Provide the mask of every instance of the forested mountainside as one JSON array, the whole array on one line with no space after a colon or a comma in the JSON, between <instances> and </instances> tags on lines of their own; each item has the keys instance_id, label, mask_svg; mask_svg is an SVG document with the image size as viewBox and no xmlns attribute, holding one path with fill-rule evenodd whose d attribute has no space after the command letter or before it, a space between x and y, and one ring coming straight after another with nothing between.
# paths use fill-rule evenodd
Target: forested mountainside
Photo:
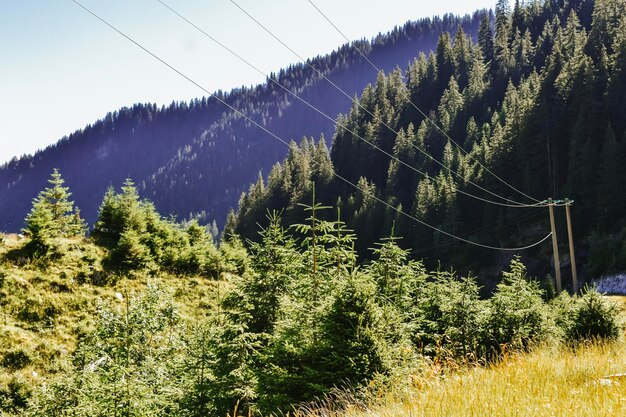
<instances>
[{"instance_id":1,"label":"forested mountainside","mask_svg":"<svg viewBox=\"0 0 626 417\"><path fill-rule=\"evenodd\" d=\"M626 0L584 0L529 2L525 6L516 1L512 10L506 1L499 0L496 7L495 28L484 20L476 44L462 31L441 34L435 53L418 57L405 72L393 71L367 86L346 115L340 117L330 153L312 139L293 145L283 163L274 167L266 179L260 178L240 200L238 214L230 216L227 229L254 240L258 223L264 224L267 210L285 208L285 224L299 223L307 215L299 203L311 204L315 182L317 202L340 208L342 219L359 235L358 250L365 255L375 242L393 233L401 246L413 249L413 255L468 268L505 262L498 252L460 242L426 227L394 210L398 209L445 232L482 244L503 247L520 247L538 241L549 233L548 207L507 207L513 201L533 205L534 201L515 191L512 186L540 201L550 198L567 198L576 200L572 208L576 249L588 276L626 267L625 223L626 173L619 167L626 157ZM551 246L549 241L523 253L534 273L550 273ZM564 207L555 207L561 255L568 254ZM415 104L436 122L437 127L425 119L411 103ZM337 218L337 209L317 214ZM482 190L486 189L512 201L507 202ZM569 269L569 257L563 256L561 266ZM343 181L338 175L359 186L357 190ZM500 204L494 204L474 198L468 194Z\"/></svg>"},{"instance_id":2,"label":"forested mountainside","mask_svg":"<svg viewBox=\"0 0 626 417\"><path fill-rule=\"evenodd\" d=\"M42 187L53 168L59 168L74 191L74 197L89 222L94 222L103 193L109 185L119 186L126 178L132 178L138 185L142 195L153 200L160 211L185 218L191 214L202 213L207 222L215 219L222 225L229 208L235 206L241 193L260 171L266 172L288 152L282 144L234 114L212 97L183 102L173 102L170 106L160 108L153 104L136 104L111 113L102 119L64 138L54 145L33 155L14 159L0 168L0 230L17 231L23 226L22 221L31 201ZM227 93L217 92L219 97L278 135L289 139L321 134L332 137L333 124L268 80L265 84L251 88L243 87ZM380 34L370 41L360 40L357 44L375 64L388 71L399 65L404 68L420 52L433 50L442 31L455 31L460 25L466 33L477 34L481 13L476 12L473 16L457 17L450 15L410 22L386 34ZM332 117L349 109L350 101L303 62L271 75L279 82ZM354 46L344 45L329 55L316 57L307 62L351 95L360 92L368 82L375 80L376 72L362 58Z\"/></svg>"}]
</instances>

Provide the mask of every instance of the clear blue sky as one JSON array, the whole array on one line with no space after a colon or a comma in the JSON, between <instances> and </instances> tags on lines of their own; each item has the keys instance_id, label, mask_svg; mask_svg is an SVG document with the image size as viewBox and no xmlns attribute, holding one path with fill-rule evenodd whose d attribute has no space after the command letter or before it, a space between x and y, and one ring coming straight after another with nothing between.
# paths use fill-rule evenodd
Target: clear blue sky
<instances>
[{"instance_id":1,"label":"clear blue sky","mask_svg":"<svg viewBox=\"0 0 626 417\"><path fill-rule=\"evenodd\" d=\"M203 93L88 14L70 0L0 0L0 163L25 153L31 153L104 116L107 112L138 102L154 102L161 104L198 97ZM210 91L261 83L264 78L208 40L154 0L81 0L84 4L181 70ZM495 0L316 0L316 4L352 39L371 37L410 20L451 12L462 15L478 9L494 7ZM260 29L227 0L163 0L168 4L265 71L275 71L297 61L293 55ZM343 39L317 13L306 0L238 0L239 4L265 24L301 55L307 57L328 53L343 43Z\"/></svg>"}]
</instances>

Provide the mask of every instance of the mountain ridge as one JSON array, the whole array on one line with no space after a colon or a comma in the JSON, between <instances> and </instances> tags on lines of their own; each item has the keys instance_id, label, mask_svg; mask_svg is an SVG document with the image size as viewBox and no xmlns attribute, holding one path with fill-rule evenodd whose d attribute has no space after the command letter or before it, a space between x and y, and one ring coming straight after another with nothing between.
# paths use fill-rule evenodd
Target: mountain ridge
<instances>
[{"instance_id":1,"label":"mountain ridge","mask_svg":"<svg viewBox=\"0 0 626 417\"><path fill-rule=\"evenodd\" d=\"M119 186L127 176L138 184L142 196L153 199L159 210L183 218L199 214L206 223L215 219L222 225L229 207L236 206L239 196L261 171L265 172L286 153L286 149L240 121L213 99L208 97L158 107L153 104L136 104L108 114L102 119L73 133L34 155L12 160L0 167L0 192L4 197L0 202L0 230L18 231L30 203L53 168L59 168L74 192L74 197L89 222L94 220L103 194L108 186ZM331 138L332 123L297 102L268 82L251 88L245 87L234 89L229 93L217 91L218 96L285 138L292 139L323 134ZM407 65L420 51L433 49L440 32L462 26L470 33L476 33L482 11L462 17L447 15L410 22L370 41L358 41L359 48L384 69ZM367 67L354 47L346 44L329 54L310 59L310 63L351 94L355 94L376 76L375 71ZM333 90L302 62L274 74L279 82L333 117L349 108L349 102L342 103L337 92Z\"/></svg>"}]
</instances>

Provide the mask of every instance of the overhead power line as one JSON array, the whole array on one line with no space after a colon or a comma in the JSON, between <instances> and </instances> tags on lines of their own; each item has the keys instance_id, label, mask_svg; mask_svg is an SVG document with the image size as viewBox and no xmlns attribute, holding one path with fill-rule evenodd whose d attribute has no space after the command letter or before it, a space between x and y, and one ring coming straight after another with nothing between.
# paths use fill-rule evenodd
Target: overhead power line
<instances>
[{"instance_id":1,"label":"overhead power line","mask_svg":"<svg viewBox=\"0 0 626 417\"><path fill-rule=\"evenodd\" d=\"M70 0L94 17L110 28L177 74L243 118L260 129L285 145L289 146L288 142L263 126L213 93L172 65L141 44L97 14L77 0ZM356 189L364 193L369 195L374 199L387 207L412 220L426 227L450 237L468 244L487 249L499 251L510 251L515 252L528 249L538 245L542 243L550 237L552 232L540 240L536 242L526 246L514 248L505 248L483 244L471 241L442 230L419 219L412 215L408 214L383 200L370 191L355 184L337 173L333 172L334 176Z\"/></svg>"},{"instance_id":2,"label":"overhead power line","mask_svg":"<svg viewBox=\"0 0 626 417\"><path fill-rule=\"evenodd\" d=\"M255 23L270 35L316 73L321 78L325 80L346 97L360 108L374 118L372 113L357 100L353 100L349 93L344 90L331 80L322 72L316 68L308 61L283 41L268 28L235 1L229 0ZM491 204L514 208L521 207L533 207L536 205L530 205L514 201L499 195L477 184L470 180L466 180L464 176L441 162L420 147L410 143L412 147L442 167L468 183L496 197L508 202L504 203L496 202L479 197L461 190L454 190L460 193L482 201ZM214 40L213 38L170 7L166 5L160 0L156 0L171 10L188 23L209 37ZM405 163L387 152L373 145L377 149L404 165L425 176L426 174ZM326 115L324 115L330 119L338 126L346 130L371 145L371 143L362 138L358 135L344 126L339 125L335 120ZM399 132L392 128L385 122L381 120L381 124L398 136ZM260 71L244 59L234 54L240 59L258 71ZM292 92L281 86L284 89L293 94ZM233 53L231 50L227 48L229 52ZM311 104L304 102L312 107ZM268 77L272 81L276 81ZM317 108L316 110L321 113Z\"/></svg>"},{"instance_id":3,"label":"overhead power line","mask_svg":"<svg viewBox=\"0 0 626 417\"><path fill-rule=\"evenodd\" d=\"M449 140L467 156L483 168L483 169L509 188L537 203L537 205L545 206L544 202L542 202L518 189L496 174L475 158L445 132L438 124L416 105L413 101L409 99L408 103L417 110L425 119L429 121L431 125ZM311 0L307 0L324 19L350 44L354 47L361 56L376 70L380 73L381 69L377 66L376 66L356 44L356 43L349 39L329 17ZM230 1L234 3L233 0Z\"/></svg>"},{"instance_id":4,"label":"overhead power line","mask_svg":"<svg viewBox=\"0 0 626 417\"><path fill-rule=\"evenodd\" d=\"M208 33L182 14L161 0L156 0L170 11L194 28L254 70L263 75L271 82L303 103L336 125L338 128L343 129L350 133L355 137L381 152L390 158L419 174L426 177L426 173L403 161L376 145L372 143L357 133L346 126L339 123L335 119L295 93L271 76L260 69L252 63ZM517 208L520 207L525 208L534 206L510 201L515 204L510 204L489 200L462 190L455 189L447 193L450 194L456 192L487 203L507 207ZM416 148L433 160L463 179L463 175L449 168L442 164L420 148ZM502 199L511 201L492 192L469 180L468 182L490 194ZM383 122L382 123L398 136L399 133ZM439 178L436 177L432 179L439 182ZM325 77L321 72L321 76Z\"/></svg>"},{"instance_id":5,"label":"overhead power line","mask_svg":"<svg viewBox=\"0 0 626 417\"><path fill-rule=\"evenodd\" d=\"M467 238L480 236L482 231L494 232L502 230L509 227L511 223L519 224L520 222L529 220L533 217L537 215L536 211L518 214L518 215L506 220L510 224L503 224L499 221L496 223L481 227L470 232L464 233L462 237ZM440 243L412 252L415 255L429 252L432 250L452 245L456 242L456 239L449 239Z\"/></svg>"}]
</instances>

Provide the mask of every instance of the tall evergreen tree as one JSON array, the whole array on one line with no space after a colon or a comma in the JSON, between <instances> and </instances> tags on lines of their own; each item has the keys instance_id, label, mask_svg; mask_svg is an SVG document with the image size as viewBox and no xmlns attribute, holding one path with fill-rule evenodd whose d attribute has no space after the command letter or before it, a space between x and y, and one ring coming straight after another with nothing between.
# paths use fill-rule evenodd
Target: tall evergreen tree
<instances>
[{"instance_id":1,"label":"tall evergreen tree","mask_svg":"<svg viewBox=\"0 0 626 417\"><path fill-rule=\"evenodd\" d=\"M482 54L483 59L486 64L492 64L494 60L494 47L493 32L491 26L491 22L488 13L484 13L482 18L478 35L478 41Z\"/></svg>"}]
</instances>

